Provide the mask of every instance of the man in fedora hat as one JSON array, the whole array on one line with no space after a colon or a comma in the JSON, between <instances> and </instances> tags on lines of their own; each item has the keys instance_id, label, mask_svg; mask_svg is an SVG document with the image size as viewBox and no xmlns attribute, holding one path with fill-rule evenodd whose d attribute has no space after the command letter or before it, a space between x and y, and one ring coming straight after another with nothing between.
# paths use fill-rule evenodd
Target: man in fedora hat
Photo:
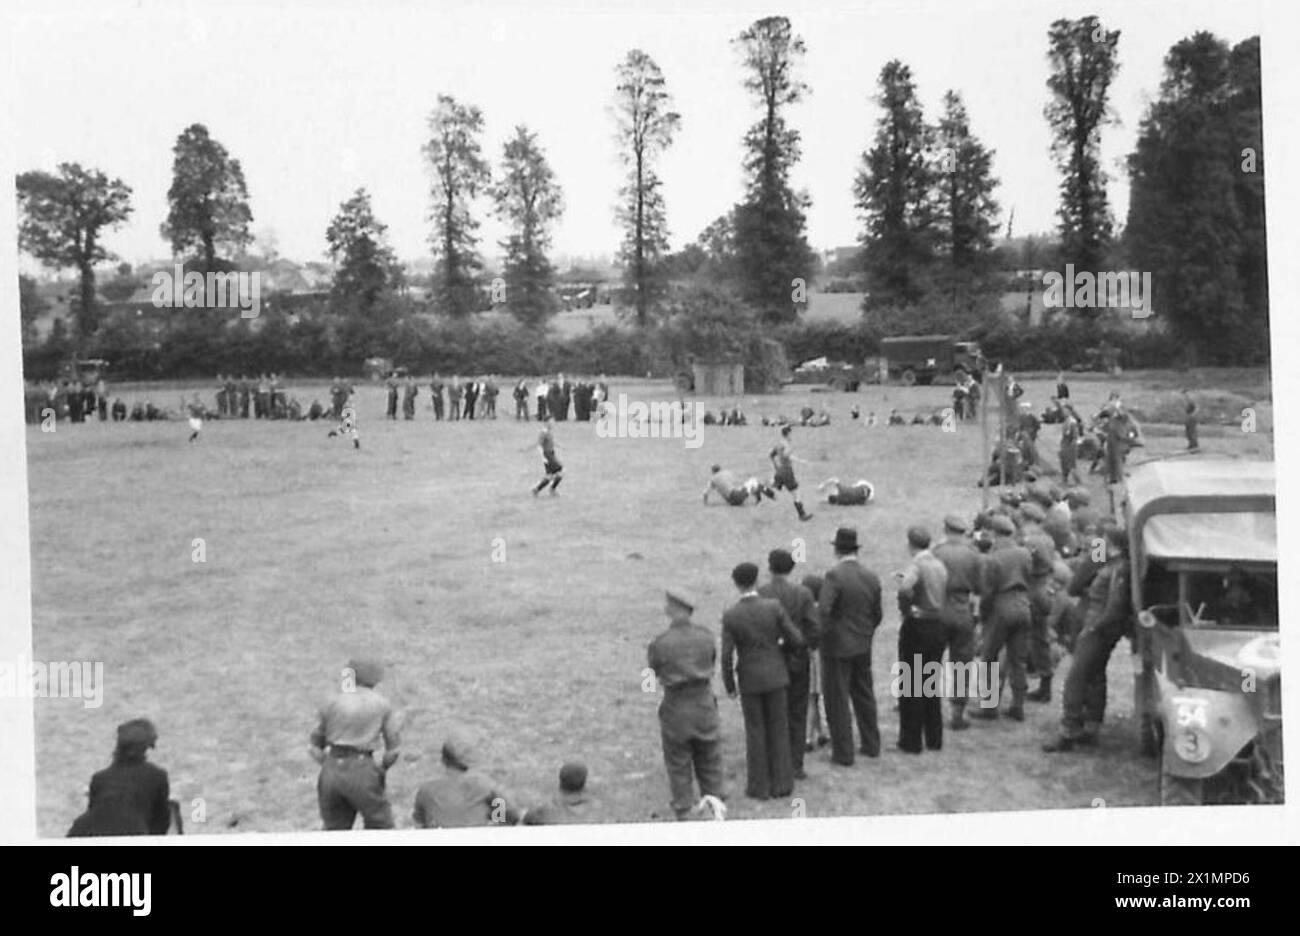
<instances>
[{"instance_id":1,"label":"man in fedora hat","mask_svg":"<svg viewBox=\"0 0 1300 936\"><path fill-rule=\"evenodd\" d=\"M990 521L995 543L985 558L985 572L981 603L981 618L985 623L980 657L987 665L997 660L1002 648L1006 647L1012 703L1007 715L1014 720L1023 721L1025 697L1027 693L1027 666L1031 635L1030 587L1033 578L1032 559L1029 550L1015 542L1016 526L1006 514L995 514ZM998 716L998 707L991 706L972 713L972 717L990 719Z\"/></svg>"},{"instance_id":2,"label":"man in fedora hat","mask_svg":"<svg viewBox=\"0 0 1300 936\"><path fill-rule=\"evenodd\" d=\"M788 575L794 568L795 562L790 552L783 548L770 551L768 558L770 580L758 588L759 596L779 601L803 638L804 647L787 644L784 649L789 678L787 693L791 754L794 780L806 779L803 766L811 682L811 657L819 644L820 629L815 600L809 588L789 580Z\"/></svg>"},{"instance_id":3,"label":"man in fedora hat","mask_svg":"<svg viewBox=\"0 0 1300 936\"><path fill-rule=\"evenodd\" d=\"M396 714L387 699L375 689L383 677L383 666L374 660L353 658L343 670L340 690L321 708L318 724L311 736L311 756L322 767L318 782L318 802L325 830L350 830L359 812L367 829L393 828L393 819L385 788L387 771L398 759L400 742ZM382 761L377 764L373 756L383 743Z\"/></svg>"},{"instance_id":4,"label":"man in fedora hat","mask_svg":"<svg viewBox=\"0 0 1300 936\"><path fill-rule=\"evenodd\" d=\"M667 591L664 609L671 622L670 627L650 643L647 653L648 664L663 690L663 698L658 711L665 764L671 791L671 805L678 819L685 819L697 804L693 783L698 780L701 798L711 796L724 800L719 718L711 682L717 662L717 648L713 632L692 622L693 602L677 591Z\"/></svg>"},{"instance_id":5,"label":"man in fedora hat","mask_svg":"<svg viewBox=\"0 0 1300 936\"><path fill-rule=\"evenodd\" d=\"M157 744L157 732L150 720L139 718L124 723L117 728L117 741L110 766L95 773L90 781L87 810L75 820L69 832L68 837L124 835L165 835L170 825L169 779L166 771L147 761L147 751Z\"/></svg>"},{"instance_id":6,"label":"man in fedora hat","mask_svg":"<svg viewBox=\"0 0 1300 936\"><path fill-rule=\"evenodd\" d=\"M879 757L880 741L872 674L872 639L881 619L881 585L877 576L858 562L857 555L859 547L856 528L838 528L833 544L836 562L823 578L817 610L824 630L821 645L823 689L827 723L832 745L832 763L850 767L854 762L853 734L850 718L850 705L856 718L861 742L860 752L869 757Z\"/></svg>"},{"instance_id":7,"label":"man in fedora hat","mask_svg":"<svg viewBox=\"0 0 1300 936\"><path fill-rule=\"evenodd\" d=\"M967 525L964 519L956 515L948 515L943 521L945 538L931 548L931 552L944 566L947 572L944 607L942 615L945 644L951 664L964 666L974 660L976 645L972 596L979 596L982 585L982 557L966 535ZM954 730L964 730L970 726L965 719L966 695L957 695L950 700L951 712L949 727Z\"/></svg>"},{"instance_id":8,"label":"man in fedora hat","mask_svg":"<svg viewBox=\"0 0 1300 936\"><path fill-rule=\"evenodd\" d=\"M732 581L740 593L739 601L725 611L722 620L722 674L728 697L740 699L746 734L747 797L761 799L787 797L793 789L793 764L791 756L787 691L789 677L782 646L803 647L804 641L779 601L761 597L757 590L758 566L747 562L733 568Z\"/></svg>"}]
</instances>

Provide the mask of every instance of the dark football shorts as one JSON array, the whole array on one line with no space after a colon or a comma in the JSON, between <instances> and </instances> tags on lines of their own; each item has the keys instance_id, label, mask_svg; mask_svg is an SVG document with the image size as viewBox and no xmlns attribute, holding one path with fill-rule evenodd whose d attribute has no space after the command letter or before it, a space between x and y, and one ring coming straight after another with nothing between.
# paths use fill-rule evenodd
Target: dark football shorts
<instances>
[{"instance_id":1,"label":"dark football shorts","mask_svg":"<svg viewBox=\"0 0 1300 936\"><path fill-rule=\"evenodd\" d=\"M847 506L864 505L868 502L866 488L854 488L848 489L843 488L828 496L828 503L835 505L843 505Z\"/></svg>"},{"instance_id":2,"label":"dark football shorts","mask_svg":"<svg viewBox=\"0 0 1300 936\"><path fill-rule=\"evenodd\" d=\"M731 491L726 497L727 503L733 506L741 506L745 504L749 497L748 492L742 488L738 488Z\"/></svg>"},{"instance_id":3,"label":"dark football shorts","mask_svg":"<svg viewBox=\"0 0 1300 936\"><path fill-rule=\"evenodd\" d=\"M562 464L552 456L545 460L545 473L549 476L559 474L563 469Z\"/></svg>"},{"instance_id":4,"label":"dark football shorts","mask_svg":"<svg viewBox=\"0 0 1300 936\"><path fill-rule=\"evenodd\" d=\"M774 475L773 487L778 490L787 490L792 492L797 491L798 485L792 469L779 470Z\"/></svg>"}]
</instances>

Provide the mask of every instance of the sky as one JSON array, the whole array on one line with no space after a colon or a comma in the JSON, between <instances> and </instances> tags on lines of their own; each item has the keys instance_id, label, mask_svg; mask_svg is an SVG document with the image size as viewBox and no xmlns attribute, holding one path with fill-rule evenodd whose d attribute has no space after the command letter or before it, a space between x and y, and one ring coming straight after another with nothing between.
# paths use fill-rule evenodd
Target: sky
<instances>
[{"instance_id":1,"label":"sky","mask_svg":"<svg viewBox=\"0 0 1300 936\"><path fill-rule=\"evenodd\" d=\"M673 248L689 243L743 194L741 138L759 112L741 85L743 74L732 39L761 15L787 15L808 48L799 73L812 92L786 116L802 134L803 155L792 181L811 196L807 236L816 249L854 244L862 227L851 189L881 114L874 101L880 69L894 57L910 66L928 119L937 120L942 93L951 88L963 94L975 134L994 152L1003 233L1013 207L1015 235L1054 230L1058 180L1045 119L1048 26L1056 18L1097 14L1108 29L1120 29L1119 72L1110 92L1117 123L1104 131L1102 147L1113 211L1122 224L1129 200L1122 159L1132 150L1145 108L1158 92L1164 55L1173 43L1202 29L1233 43L1262 32L1259 3L1133 0L1116 3L991 2L819 2L765 6L745 2L578 0L514 5L488 2L208 3L104 0L97 3L53 2L11 15L13 166L53 171L62 160L96 167L132 186L135 211L129 222L105 237L109 249L132 263L169 256L161 235L175 139L186 126L200 121L243 165L257 237L273 239L280 254L299 261L326 260L324 232L340 204L364 186L398 256L408 261L430 253L430 177L421 153L435 99L444 92L481 109L485 118L484 153L495 168L516 124L535 130L564 192L566 213L553 232L554 252L567 257L613 255L621 238L613 210L622 175L611 110L616 66L631 48L642 48L660 65L683 122L674 144L660 163ZM483 253L494 256L505 229L479 204Z\"/></svg>"}]
</instances>

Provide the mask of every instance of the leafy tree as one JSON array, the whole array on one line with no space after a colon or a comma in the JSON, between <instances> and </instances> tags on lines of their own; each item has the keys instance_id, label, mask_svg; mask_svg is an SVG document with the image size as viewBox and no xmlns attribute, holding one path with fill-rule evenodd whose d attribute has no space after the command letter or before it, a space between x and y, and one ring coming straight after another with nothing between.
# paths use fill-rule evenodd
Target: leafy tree
<instances>
[{"instance_id":1,"label":"leafy tree","mask_svg":"<svg viewBox=\"0 0 1300 936\"><path fill-rule=\"evenodd\" d=\"M550 240L550 227L563 213L562 192L535 134L522 125L505 145L500 176L492 191L497 215L511 225L511 234L500 244L505 251L504 272L507 305L510 311L520 322L533 326L544 324L559 306L553 288L554 270L547 256Z\"/></svg>"},{"instance_id":2,"label":"leafy tree","mask_svg":"<svg viewBox=\"0 0 1300 936\"><path fill-rule=\"evenodd\" d=\"M440 311L457 318L466 317L481 308L477 279L483 264L477 252L479 222L472 215L473 202L490 184L490 169L482 154L480 139L485 122L478 107L462 104L449 95L440 95L435 109L428 119L430 138L423 148L434 178L432 193L436 271L433 282L433 295Z\"/></svg>"},{"instance_id":3,"label":"leafy tree","mask_svg":"<svg viewBox=\"0 0 1300 936\"><path fill-rule=\"evenodd\" d=\"M1251 182L1242 182L1242 148L1259 139L1241 135L1242 129L1258 125L1258 58L1253 69L1240 65L1250 61L1250 48L1234 50L1210 33L1200 32L1175 44L1167 54L1161 92L1141 124L1137 147L1127 160L1132 183L1126 238L1129 259L1140 270L1152 272L1154 313L1167 321L1190 363L1206 360L1215 363L1247 362L1263 357L1269 341L1264 265L1263 205L1252 215Z\"/></svg>"},{"instance_id":4,"label":"leafy tree","mask_svg":"<svg viewBox=\"0 0 1300 936\"><path fill-rule=\"evenodd\" d=\"M1053 135L1052 153L1062 174L1058 215L1062 245L1062 259L1084 271L1101 271L1113 225L1105 188L1107 176L1100 163L1100 136L1102 127L1115 120L1107 102L1110 85L1119 67L1116 52L1120 32L1105 30L1094 15L1075 20L1057 19L1049 29L1049 62L1052 70L1046 83L1052 96L1044 111Z\"/></svg>"},{"instance_id":5,"label":"leafy tree","mask_svg":"<svg viewBox=\"0 0 1300 936\"><path fill-rule=\"evenodd\" d=\"M110 179L99 169L85 169L77 163L61 163L56 174L34 171L18 175L16 184L19 212L19 246L43 264L55 269L73 267L78 270L80 280L78 308L76 314L76 331L81 338L91 336L98 326L95 305L95 265L114 258L101 242L103 232L120 226L131 214L131 188L119 179Z\"/></svg>"},{"instance_id":6,"label":"leafy tree","mask_svg":"<svg viewBox=\"0 0 1300 936\"><path fill-rule=\"evenodd\" d=\"M173 182L168 192L169 214L160 231L177 257L195 251L204 273L230 265L217 255L219 251L233 255L243 250L252 240L250 229L252 214L248 204L248 193L240 161L231 157L221 143L212 138L204 125L196 123L185 129L179 136L173 148Z\"/></svg>"},{"instance_id":7,"label":"leafy tree","mask_svg":"<svg viewBox=\"0 0 1300 936\"><path fill-rule=\"evenodd\" d=\"M35 324L48 308L48 303L40 297L36 281L31 277L19 273L19 297L21 332L21 339L24 349L34 346L36 336Z\"/></svg>"},{"instance_id":8,"label":"leafy tree","mask_svg":"<svg viewBox=\"0 0 1300 936\"><path fill-rule=\"evenodd\" d=\"M803 39L793 33L790 21L784 17L769 17L756 21L731 42L738 49L745 72L744 87L756 97L761 110L760 120L746 133L744 169L749 176L745 200L734 210L734 224L738 282L742 297L756 307L764 320L773 324L797 319L799 307L793 298L795 280L810 281L814 268L814 255L805 238L805 213L810 201L805 193L795 193L790 186L789 172L800 156L800 133L786 124L784 110L802 100L810 89L795 73L807 50Z\"/></svg>"},{"instance_id":9,"label":"leafy tree","mask_svg":"<svg viewBox=\"0 0 1300 936\"><path fill-rule=\"evenodd\" d=\"M617 217L625 232L619 255L624 267L624 282L632 297L638 327L645 328L665 291L665 279L659 263L668 248L668 230L661 182L655 170L656 161L670 145L680 122L680 115L672 110L672 101L662 72L650 56L639 49L632 49L618 67L614 109L620 157L627 171L627 180L620 190Z\"/></svg>"},{"instance_id":10,"label":"leafy tree","mask_svg":"<svg viewBox=\"0 0 1300 936\"><path fill-rule=\"evenodd\" d=\"M894 59L882 68L876 100L883 110L873 147L866 153L854 186L857 205L865 221L862 258L865 268L868 294L863 309L912 304L921 301L929 289L929 270L934 261L937 238L935 192L937 178L933 155L936 134L926 123L909 66Z\"/></svg>"},{"instance_id":11,"label":"leafy tree","mask_svg":"<svg viewBox=\"0 0 1300 936\"><path fill-rule=\"evenodd\" d=\"M326 231L329 258L337 265L331 289L331 300L336 307L354 310L368 316L382 294L399 286L403 279L403 271L392 250L385 241L386 226L374 217L369 193L364 188L360 188L343 204Z\"/></svg>"}]
</instances>

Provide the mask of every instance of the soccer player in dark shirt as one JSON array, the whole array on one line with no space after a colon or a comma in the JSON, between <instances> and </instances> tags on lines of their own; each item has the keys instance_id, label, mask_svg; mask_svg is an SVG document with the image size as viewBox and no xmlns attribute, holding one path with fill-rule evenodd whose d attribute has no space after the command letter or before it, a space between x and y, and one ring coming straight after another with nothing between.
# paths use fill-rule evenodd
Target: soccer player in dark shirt
<instances>
[{"instance_id":1,"label":"soccer player in dark shirt","mask_svg":"<svg viewBox=\"0 0 1300 936\"><path fill-rule=\"evenodd\" d=\"M556 493L557 486L563 478L563 467L556 457L554 440L552 430L553 419L549 414L544 421L543 428L539 436L537 446L543 458L545 472L545 476L531 491L536 497L549 483L552 495Z\"/></svg>"}]
</instances>

